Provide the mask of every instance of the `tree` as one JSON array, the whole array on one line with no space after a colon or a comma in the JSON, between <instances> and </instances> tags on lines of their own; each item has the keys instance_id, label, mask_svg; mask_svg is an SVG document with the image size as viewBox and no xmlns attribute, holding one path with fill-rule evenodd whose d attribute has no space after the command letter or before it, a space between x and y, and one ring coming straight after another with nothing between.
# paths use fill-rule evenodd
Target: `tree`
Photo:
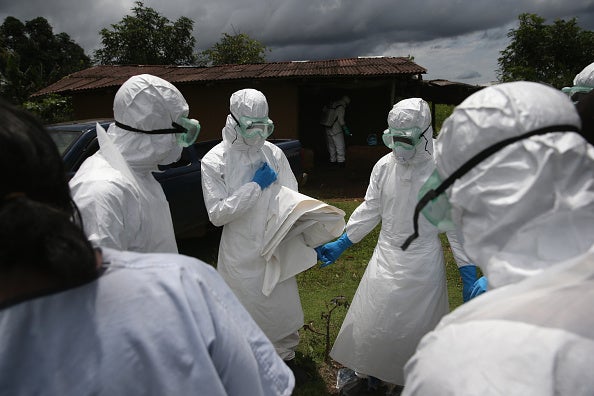
<instances>
[{"instance_id":1,"label":"tree","mask_svg":"<svg viewBox=\"0 0 594 396\"><path fill-rule=\"evenodd\" d=\"M132 9L134 16L127 15L119 23L111 25L112 30L105 28L100 31L101 39L103 47L94 52L94 60L100 64L109 65L113 64L176 65L191 65L196 61L197 57L194 51L196 41L192 34L194 21L186 17L181 17L173 23L150 7L145 7L142 2L136 0L135 5Z\"/></svg>"},{"instance_id":2,"label":"tree","mask_svg":"<svg viewBox=\"0 0 594 396\"><path fill-rule=\"evenodd\" d=\"M547 83L557 88L572 85L573 78L587 65L591 63L594 58L594 32L582 30L577 24L576 17L569 20L555 20L552 25L545 25L545 19L535 14L524 13L519 16L519 25L517 29L512 29L507 33L511 41L505 50L501 51L498 60L499 68L497 72L500 82L523 80Z\"/></svg>"},{"instance_id":3,"label":"tree","mask_svg":"<svg viewBox=\"0 0 594 396\"><path fill-rule=\"evenodd\" d=\"M14 104L21 105L33 93L57 81L61 78L76 71L89 67L91 63L89 57L85 55L84 50L65 33L53 34L53 29L45 18L39 17L23 23L16 18L9 16L0 27L0 95Z\"/></svg>"},{"instance_id":4,"label":"tree","mask_svg":"<svg viewBox=\"0 0 594 396\"><path fill-rule=\"evenodd\" d=\"M262 63L266 62L265 57L265 52L269 50L263 44L243 33L235 33L233 36L227 33L223 33L221 40L213 45L210 49L203 51L202 55L206 58L207 62L213 65L234 64Z\"/></svg>"}]
</instances>

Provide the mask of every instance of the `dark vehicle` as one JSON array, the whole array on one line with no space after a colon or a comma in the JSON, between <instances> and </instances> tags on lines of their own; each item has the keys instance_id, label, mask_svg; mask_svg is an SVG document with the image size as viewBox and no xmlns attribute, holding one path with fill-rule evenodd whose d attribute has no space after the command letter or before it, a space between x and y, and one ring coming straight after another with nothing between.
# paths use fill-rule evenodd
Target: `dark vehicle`
<instances>
[{"instance_id":1,"label":"dark vehicle","mask_svg":"<svg viewBox=\"0 0 594 396\"><path fill-rule=\"evenodd\" d=\"M202 192L200 162L203 156L213 147L222 140L201 141L184 149L180 161L160 168L162 172L155 172L154 176L161 184L170 206L176 237L178 239L195 238L203 235L210 224L204 203ZM112 120L90 120L50 125L46 126L62 155L69 177L73 176L85 159L96 152L99 148L96 133L96 125L97 121L107 130ZM301 145L298 140L286 139L268 139L283 150L298 181L301 179L302 170L301 165Z\"/></svg>"}]
</instances>

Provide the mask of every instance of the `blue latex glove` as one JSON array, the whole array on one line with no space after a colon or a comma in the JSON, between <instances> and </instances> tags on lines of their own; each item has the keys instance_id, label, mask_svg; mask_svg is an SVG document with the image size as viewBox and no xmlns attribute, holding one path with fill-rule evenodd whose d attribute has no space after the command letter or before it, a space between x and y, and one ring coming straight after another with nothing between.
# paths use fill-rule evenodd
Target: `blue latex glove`
<instances>
[{"instance_id":1,"label":"blue latex glove","mask_svg":"<svg viewBox=\"0 0 594 396\"><path fill-rule=\"evenodd\" d=\"M258 183L262 190L266 188L271 184L277 179L277 173L265 162L256 172L252 180L254 182Z\"/></svg>"},{"instance_id":2,"label":"blue latex glove","mask_svg":"<svg viewBox=\"0 0 594 396\"><path fill-rule=\"evenodd\" d=\"M470 296L469 300L487 291L487 277L483 276L474 282L474 283L471 289Z\"/></svg>"},{"instance_id":3,"label":"blue latex glove","mask_svg":"<svg viewBox=\"0 0 594 396\"><path fill-rule=\"evenodd\" d=\"M353 244L348 237L346 233L343 233L340 238L335 241L327 243L319 247L315 248L319 259L322 263L320 267L322 268L327 266L335 262L344 251Z\"/></svg>"},{"instance_id":4,"label":"blue latex glove","mask_svg":"<svg viewBox=\"0 0 594 396\"><path fill-rule=\"evenodd\" d=\"M349 128L345 125L344 126L343 124L342 129L345 135L350 137L351 135L352 137L352 133L351 133Z\"/></svg>"},{"instance_id":5,"label":"blue latex glove","mask_svg":"<svg viewBox=\"0 0 594 396\"><path fill-rule=\"evenodd\" d=\"M471 295L472 289L477 279L476 265L467 265L465 266L459 267L459 272L462 280L463 286L463 301L466 302L471 299Z\"/></svg>"}]
</instances>

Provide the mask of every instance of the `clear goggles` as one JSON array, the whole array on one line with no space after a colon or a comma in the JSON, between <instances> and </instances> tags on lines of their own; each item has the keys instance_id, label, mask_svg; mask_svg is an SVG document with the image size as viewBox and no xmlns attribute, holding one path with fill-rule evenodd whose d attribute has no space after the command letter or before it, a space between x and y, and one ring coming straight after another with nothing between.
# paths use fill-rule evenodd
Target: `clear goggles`
<instances>
[{"instance_id":1,"label":"clear goggles","mask_svg":"<svg viewBox=\"0 0 594 396\"><path fill-rule=\"evenodd\" d=\"M150 134L176 134L177 143L182 147L187 147L193 144L196 140L199 134L201 127L197 120L184 117L180 117L177 121L172 123L172 128L153 130L147 131L138 129L119 122L115 120L115 125L125 130L139 133Z\"/></svg>"},{"instance_id":2,"label":"clear goggles","mask_svg":"<svg viewBox=\"0 0 594 396\"><path fill-rule=\"evenodd\" d=\"M442 232L453 230L455 229L455 225L452 220L451 213L451 205L446 194L442 193L435 198L427 202L427 204L422 208L421 212L428 221L435 226ZM436 190L443 182L436 168L426 181L421 187L419 191L418 198L420 200L431 190Z\"/></svg>"},{"instance_id":3,"label":"clear goggles","mask_svg":"<svg viewBox=\"0 0 594 396\"><path fill-rule=\"evenodd\" d=\"M401 147L407 150L412 150L419 142L429 128L430 125L424 130L418 127L402 128L394 128L390 127L383 132L382 138L384 143L388 148L393 149L397 147Z\"/></svg>"},{"instance_id":4,"label":"clear goggles","mask_svg":"<svg viewBox=\"0 0 594 396\"><path fill-rule=\"evenodd\" d=\"M578 102L581 98L583 96L590 92L593 88L592 87L580 86L575 86L571 87L566 87L562 88L562 92L563 92L568 95L573 102Z\"/></svg>"},{"instance_id":5,"label":"clear goggles","mask_svg":"<svg viewBox=\"0 0 594 396\"><path fill-rule=\"evenodd\" d=\"M543 128L542 128L503 140L486 148L468 160L449 176L444 180L442 180L436 169L421 188L419 192L419 200L414 210L413 221L414 231L401 246L402 250L406 250L411 243L419 236L418 231L418 219L420 212L434 225L441 231L448 231L454 229L455 225L452 220L451 215L451 205L445 193L448 188L458 179L464 175L488 157L503 148L518 141L537 135L542 135L555 132L580 132L579 128L573 125L557 125Z\"/></svg>"},{"instance_id":6,"label":"clear goggles","mask_svg":"<svg viewBox=\"0 0 594 396\"><path fill-rule=\"evenodd\" d=\"M182 128L183 132L176 133L177 140L178 144L182 147L187 147L192 145L196 140L200 132L201 128L199 121L195 119L191 119L184 117L180 117L177 122L173 124L174 127L178 126Z\"/></svg>"},{"instance_id":7,"label":"clear goggles","mask_svg":"<svg viewBox=\"0 0 594 396\"><path fill-rule=\"evenodd\" d=\"M269 137L273 132L274 128L274 124L272 120L267 117L257 118L244 116L237 118L231 112L231 115L238 125L240 130L241 135L246 138L261 137L265 139Z\"/></svg>"}]
</instances>

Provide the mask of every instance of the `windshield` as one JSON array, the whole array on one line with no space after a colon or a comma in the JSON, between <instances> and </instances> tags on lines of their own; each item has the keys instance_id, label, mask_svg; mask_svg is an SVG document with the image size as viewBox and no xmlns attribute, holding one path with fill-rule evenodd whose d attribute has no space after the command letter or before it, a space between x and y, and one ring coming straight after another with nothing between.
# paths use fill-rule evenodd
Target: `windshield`
<instances>
[{"instance_id":1,"label":"windshield","mask_svg":"<svg viewBox=\"0 0 594 396\"><path fill-rule=\"evenodd\" d=\"M63 155L66 150L84 131L61 130L55 129L51 129L47 132L49 132L61 155Z\"/></svg>"}]
</instances>

